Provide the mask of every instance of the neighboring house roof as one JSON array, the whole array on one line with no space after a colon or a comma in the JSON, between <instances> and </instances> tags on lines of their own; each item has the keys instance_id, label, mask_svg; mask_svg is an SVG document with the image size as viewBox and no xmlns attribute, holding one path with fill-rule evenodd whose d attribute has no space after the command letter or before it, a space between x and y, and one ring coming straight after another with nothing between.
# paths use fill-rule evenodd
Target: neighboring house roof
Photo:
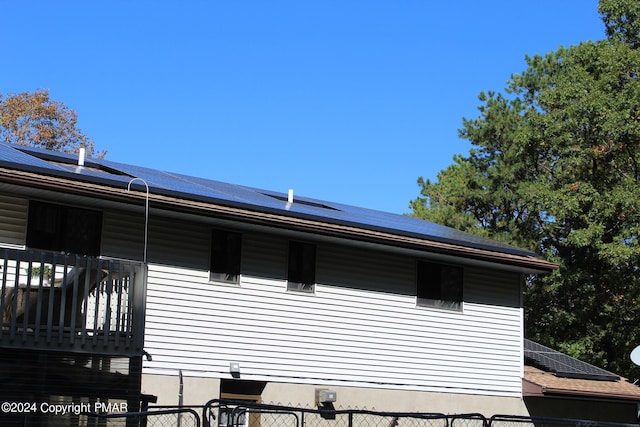
<instances>
[{"instance_id":1,"label":"neighboring house roof","mask_svg":"<svg viewBox=\"0 0 640 427\"><path fill-rule=\"evenodd\" d=\"M189 206L204 210L214 205L220 209L226 208L230 215L244 213L246 217L262 215L266 222L280 221L284 224L299 224L300 228L309 227L326 234L351 233L355 236L365 237L372 241L389 237L405 239L401 243L423 245L428 241L434 251L457 252L463 256L485 258L491 261L529 268L533 271L545 272L556 268L554 264L538 259L535 253L468 233L404 215L393 214L305 197L296 196L293 203L288 203L286 193L259 189L98 159L87 159L83 167L77 166L77 156L23 146L0 144L0 177L7 182L22 184L28 182L32 185L46 185L55 190L57 185L70 191L82 191L69 185L69 181L95 184L86 194L112 193L115 197L114 187L119 189L118 197L123 198L122 190L129 186L138 191L144 190L141 179L148 185L151 201L158 204L173 204L185 209ZM48 177L46 181L37 181L43 175ZM57 177L59 181L53 181L49 177Z\"/></svg>"},{"instance_id":2,"label":"neighboring house roof","mask_svg":"<svg viewBox=\"0 0 640 427\"><path fill-rule=\"evenodd\" d=\"M640 401L640 388L634 385L617 375L562 353L529 340L524 339L525 361L523 384L523 393L524 397L557 396L571 396L618 399Z\"/></svg>"}]
</instances>

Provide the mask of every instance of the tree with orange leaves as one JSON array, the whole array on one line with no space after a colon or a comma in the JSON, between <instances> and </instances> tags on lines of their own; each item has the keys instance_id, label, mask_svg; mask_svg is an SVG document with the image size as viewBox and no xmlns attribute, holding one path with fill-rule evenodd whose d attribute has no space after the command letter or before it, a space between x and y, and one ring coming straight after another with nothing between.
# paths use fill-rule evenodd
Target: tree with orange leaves
<instances>
[{"instance_id":1,"label":"tree with orange leaves","mask_svg":"<svg viewBox=\"0 0 640 427\"><path fill-rule=\"evenodd\" d=\"M94 141L82 132L77 126L77 113L62 103L49 99L49 90L37 90L33 92L26 92L4 96L0 93L0 141L8 143L31 146L69 153L77 153L80 147L85 147L87 156L101 158L105 156L106 151L96 152Z\"/></svg>"}]
</instances>

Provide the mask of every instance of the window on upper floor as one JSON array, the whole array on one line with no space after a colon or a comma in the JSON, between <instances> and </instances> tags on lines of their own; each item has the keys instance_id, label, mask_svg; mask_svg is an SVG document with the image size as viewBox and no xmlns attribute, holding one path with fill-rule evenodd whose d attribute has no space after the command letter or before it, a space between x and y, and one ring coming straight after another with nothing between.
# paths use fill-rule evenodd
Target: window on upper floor
<instances>
[{"instance_id":1,"label":"window on upper floor","mask_svg":"<svg viewBox=\"0 0 640 427\"><path fill-rule=\"evenodd\" d=\"M287 289L291 291L297 291L313 293L315 286L316 256L316 247L314 244L292 241L290 241L289 245L287 285Z\"/></svg>"},{"instance_id":2,"label":"window on upper floor","mask_svg":"<svg viewBox=\"0 0 640 427\"><path fill-rule=\"evenodd\" d=\"M462 308L463 294L463 268L459 266L450 265L424 261L417 261L417 301L418 305L428 306L459 310Z\"/></svg>"},{"instance_id":3,"label":"window on upper floor","mask_svg":"<svg viewBox=\"0 0 640 427\"><path fill-rule=\"evenodd\" d=\"M26 243L27 247L91 256L98 256L100 252L102 224L102 212L98 211L37 201L30 201L27 226Z\"/></svg>"},{"instance_id":4,"label":"window on upper floor","mask_svg":"<svg viewBox=\"0 0 640 427\"><path fill-rule=\"evenodd\" d=\"M239 283L241 258L241 245L242 237L240 233L214 229L212 235L210 269L210 280L231 283Z\"/></svg>"}]
</instances>

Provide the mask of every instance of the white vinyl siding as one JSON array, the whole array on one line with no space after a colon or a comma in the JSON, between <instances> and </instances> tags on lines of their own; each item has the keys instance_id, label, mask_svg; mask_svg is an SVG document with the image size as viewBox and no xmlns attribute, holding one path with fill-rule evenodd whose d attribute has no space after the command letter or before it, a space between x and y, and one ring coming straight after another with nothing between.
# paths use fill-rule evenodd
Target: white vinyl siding
<instances>
[{"instance_id":1,"label":"white vinyl siding","mask_svg":"<svg viewBox=\"0 0 640 427\"><path fill-rule=\"evenodd\" d=\"M109 257L137 260L142 260L143 256L144 240L144 218L141 214L126 213L104 212L103 217L102 255Z\"/></svg>"},{"instance_id":2,"label":"white vinyl siding","mask_svg":"<svg viewBox=\"0 0 640 427\"><path fill-rule=\"evenodd\" d=\"M208 274L210 256L211 234L211 227L195 222L181 222L165 218L151 217L149 221L149 237L148 258L149 262L169 265L182 266L186 268L195 268L204 270Z\"/></svg>"},{"instance_id":3,"label":"white vinyl siding","mask_svg":"<svg viewBox=\"0 0 640 427\"><path fill-rule=\"evenodd\" d=\"M208 269L210 249L211 228L197 223L190 223L173 221L162 217L150 216L148 226L148 242L147 253L149 262L195 268ZM144 251L144 218L141 214L104 212L102 255L111 257L142 260Z\"/></svg>"},{"instance_id":4,"label":"white vinyl siding","mask_svg":"<svg viewBox=\"0 0 640 427\"><path fill-rule=\"evenodd\" d=\"M28 210L28 200L23 198L18 198L0 194L0 245L24 246L26 238L26 230Z\"/></svg>"},{"instance_id":5,"label":"white vinyl siding","mask_svg":"<svg viewBox=\"0 0 640 427\"><path fill-rule=\"evenodd\" d=\"M243 269L240 287L209 283L206 269L178 267L151 263L149 270L145 347L153 356L153 361L144 363L146 371L183 369L184 374L228 378L229 362L240 362L241 378L271 381L353 385L508 396L519 396L521 391L521 354L522 324L517 275L465 268L465 300L463 312L456 312L416 306L413 258L318 244L316 293L308 295L286 291L286 239L254 235L243 235Z\"/></svg>"}]
</instances>

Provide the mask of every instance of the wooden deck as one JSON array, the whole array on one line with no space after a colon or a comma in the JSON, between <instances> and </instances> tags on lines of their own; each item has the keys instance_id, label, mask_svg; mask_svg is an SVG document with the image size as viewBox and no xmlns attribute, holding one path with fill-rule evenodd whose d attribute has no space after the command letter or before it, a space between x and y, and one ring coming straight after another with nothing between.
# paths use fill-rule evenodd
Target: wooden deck
<instances>
[{"instance_id":1,"label":"wooden deck","mask_svg":"<svg viewBox=\"0 0 640 427\"><path fill-rule=\"evenodd\" d=\"M146 270L141 262L94 258L43 251L8 249L0 249L0 310L2 314L2 328L0 332L0 348L9 348L82 352L130 356L141 355L143 350Z\"/></svg>"}]
</instances>

